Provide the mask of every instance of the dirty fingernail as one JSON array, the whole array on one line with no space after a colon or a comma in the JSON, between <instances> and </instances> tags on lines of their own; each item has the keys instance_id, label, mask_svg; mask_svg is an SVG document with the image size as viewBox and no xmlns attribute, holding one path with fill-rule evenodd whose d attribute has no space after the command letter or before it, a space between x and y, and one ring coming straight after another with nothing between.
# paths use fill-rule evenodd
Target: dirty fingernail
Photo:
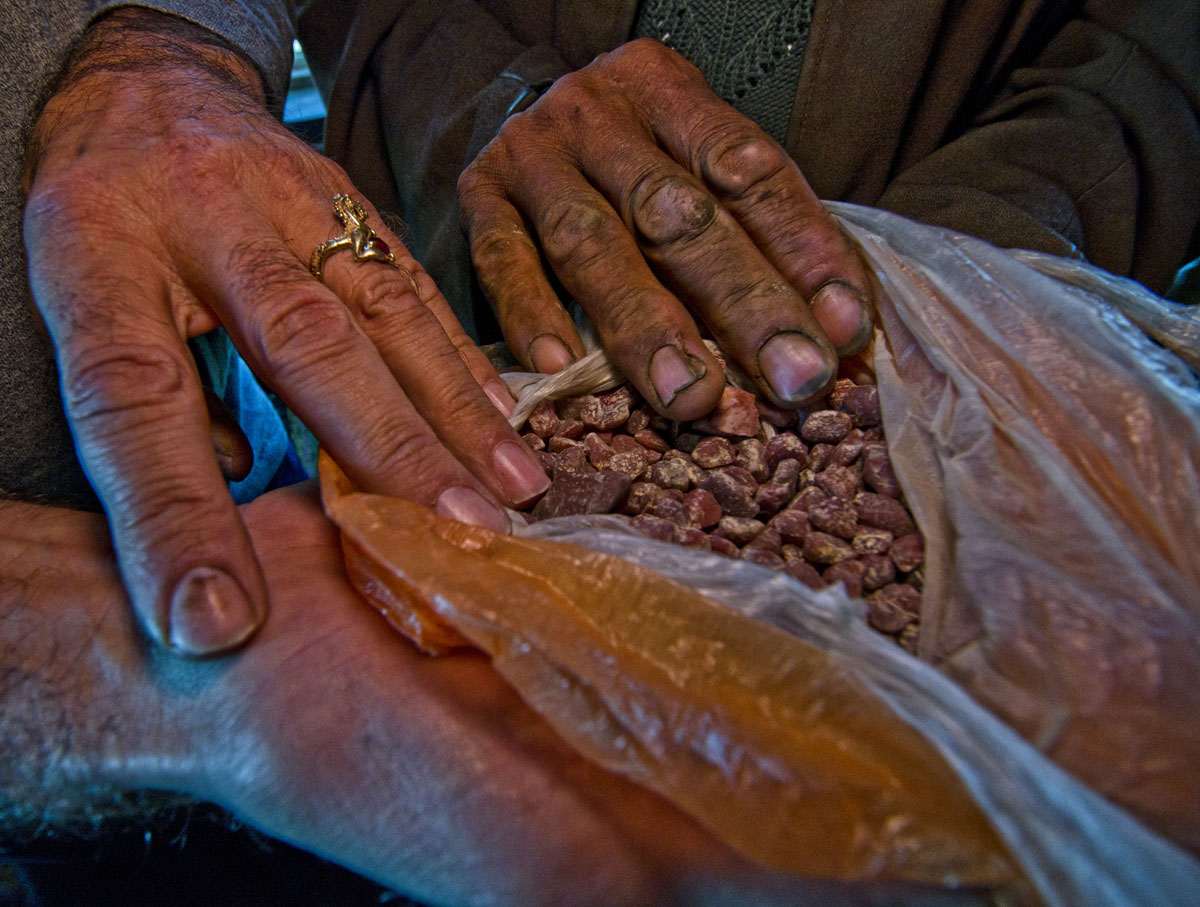
<instances>
[{"instance_id":1,"label":"dirty fingernail","mask_svg":"<svg viewBox=\"0 0 1200 907\"><path fill-rule=\"evenodd\" d=\"M544 493L550 484L550 479L538 464L529 448L521 442L505 442L496 449L493 457L494 467L506 494L515 507L520 509Z\"/></svg>"},{"instance_id":2,"label":"dirty fingernail","mask_svg":"<svg viewBox=\"0 0 1200 907\"><path fill-rule=\"evenodd\" d=\"M225 572L211 567L198 567L189 572L176 587L170 600L167 639L169 645L182 653L199 656L215 654L233 648L246 640L260 624L263 616L246 596L238 583Z\"/></svg>"},{"instance_id":3,"label":"dirty fingernail","mask_svg":"<svg viewBox=\"0 0 1200 907\"><path fill-rule=\"evenodd\" d=\"M558 337L549 334L536 337L529 346L529 354L536 370L541 373L552 374L560 371L574 361L574 357L566 346Z\"/></svg>"},{"instance_id":4,"label":"dirty fingernail","mask_svg":"<svg viewBox=\"0 0 1200 907\"><path fill-rule=\"evenodd\" d=\"M511 416L516 404L515 400L505 384L501 381L489 381L484 385L483 390L496 408L506 417Z\"/></svg>"},{"instance_id":5,"label":"dirty fingernail","mask_svg":"<svg viewBox=\"0 0 1200 907\"><path fill-rule=\"evenodd\" d=\"M704 366L700 363L699 373L695 370L680 350L672 345L666 345L656 350L651 359L649 369L650 380L663 406L669 406L678 394L699 380L704 375Z\"/></svg>"},{"instance_id":6,"label":"dirty fingernail","mask_svg":"<svg viewBox=\"0 0 1200 907\"><path fill-rule=\"evenodd\" d=\"M861 296L847 284L835 281L826 284L818 290L810 302L810 308L831 343L839 350L856 346L866 341L871 325L867 315L867 308Z\"/></svg>"},{"instance_id":7,"label":"dirty fingernail","mask_svg":"<svg viewBox=\"0 0 1200 907\"><path fill-rule=\"evenodd\" d=\"M795 333L780 333L769 339L759 350L758 359L760 370L777 397L783 402L801 403L818 391L830 380L834 366L814 343L802 335Z\"/></svg>"},{"instance_id":8,"label":"dirty fingernail","mask_svg":"<svg viewBox=\"0 0 1200 907\"><path fill-rule=\"evenodd\" d=\"M460 486L447 489L439 496L435 510L439 516L505 533L509 532L511 525L508 516L496 505L486 499L476 491L470 488Z\"/></svg>"}]
</instances>

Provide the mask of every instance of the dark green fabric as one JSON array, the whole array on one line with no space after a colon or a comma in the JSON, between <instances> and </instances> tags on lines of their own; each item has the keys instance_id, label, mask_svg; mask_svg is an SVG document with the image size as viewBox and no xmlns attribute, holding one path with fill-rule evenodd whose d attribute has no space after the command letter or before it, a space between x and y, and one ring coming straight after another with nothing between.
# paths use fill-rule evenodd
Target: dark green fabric
<instances>
[{"instance_id":1,"label":"dark green fabric","mask_svg":"<svg viewBox=\"0 0 1200 907\"><path fill-rule=\"evenodd\" d=\"M699 68L716 94L783 144L786 139L812 17L815 0L646 0L640 6L633 36L655 38L686 57Z\"/></svg>"}]
</instances>

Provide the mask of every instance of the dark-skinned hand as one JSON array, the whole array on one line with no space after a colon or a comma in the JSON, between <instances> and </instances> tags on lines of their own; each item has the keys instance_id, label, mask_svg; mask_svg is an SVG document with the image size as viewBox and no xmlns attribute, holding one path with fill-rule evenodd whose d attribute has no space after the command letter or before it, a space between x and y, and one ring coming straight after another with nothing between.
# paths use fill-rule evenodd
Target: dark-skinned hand
<instances>
[{"instance_id":1,"label":"dark-skinned hand","mask_svg":"<svg viewBox=\"0 0 1200 907\"><path fill-rule=\"evenodd\" d=\"M784 150L758 127L712 93L697 68L656 41L645 39L627 44L560 79L528 109L511 117L460 178L459 198L478 278L496 313L508 344L525 366L552 373L584 353L580 338L554 290L543 263L588 314L611 358L660 413L679 420L699 416L714 405L723 388L722 368L703 344L697 320L775 405L794 408L812 400L833 381L838 356L859 352L870 340L873 311L869 284L861 260Z\"/></svg>"}]
</instances>

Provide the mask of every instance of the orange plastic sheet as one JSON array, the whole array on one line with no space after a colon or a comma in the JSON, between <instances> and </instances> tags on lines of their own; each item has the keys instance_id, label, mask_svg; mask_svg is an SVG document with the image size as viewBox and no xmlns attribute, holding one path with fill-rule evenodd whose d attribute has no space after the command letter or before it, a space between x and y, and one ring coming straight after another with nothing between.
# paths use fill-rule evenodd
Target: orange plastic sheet
<instances>
[{"instance_id":1,"label":"orange plastic sheet","mask_svg":"<svg viewBox=\"0 0 1200 907\"><path fill-rule=\"evenodd\" d=\"M351 580L394 624L430 653L465 644L489 653L496 668L583 756L658 791L743 853L773 868L807 876L843 879L903 879L938 884L998 885L1017 876L996 833L936 749L827 653L791 635L733 612L645 567L577 546L502 535L450 521L406 501L355 492L331 460L322 456L322 479L326 510L341 529Z\"/></svg>"}]
</instances>

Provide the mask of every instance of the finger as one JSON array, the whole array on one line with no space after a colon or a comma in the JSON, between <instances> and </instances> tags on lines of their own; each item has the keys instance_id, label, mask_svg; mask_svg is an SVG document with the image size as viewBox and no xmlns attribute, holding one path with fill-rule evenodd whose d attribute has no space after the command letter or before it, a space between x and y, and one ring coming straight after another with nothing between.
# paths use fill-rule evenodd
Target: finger
<instances>
[{"instance_id":1,"label":"finger","mask_svg":"<svg viewBox=\"0 0 1200 907\"><path fill-rule=\"evenodd\" d=\"M200 258L213 264L197 268L188 276L212 302L249 364L301 418L362 489L403 496L436 509L442 515L506 532L509 522L493 491L446 447L393 374L380 349L356 321L359 311L313 277L299 258L310 251L285 247L275 226L243 217L237 231L216 232ZM387 275L390 291L379 290L378 303L366 303L383 335L407 316L438 324L416 297L409 282L399 270L377 262L355 262L350 250L329 257L326 272L336 274L349 263L357 266L356 275ZM438 385L448 368L457 370L487 413L511 433L502 416L491 406L442 334L442 343L450 348L449 363L444 348L410 346L405 350L414 363L427 362L430 367L419 376L427 385ZM334 232L326 218L336 226L330 205L324 217L296 218L295 234L318 238ZM515 454L511 447L499 452L502 466ZM502 487L493 473L489 482L496 490Z\"/></svg>"},{"instance_id":2,"label":"finger","mask_svg":"<svg viewBox=\"0 0 1200 907\"><path fill-rule=\"evenodd\" d=\"M445 316L461 341L456 345L431 307L416 291L421 282L432 288L432 282L402 247L396 251L398 269L355 260L349 253L330 260L323 281L344 301L406 395L446 449L502 501L521 509L543 494L549 481L534 455L485 391L478 377L483 371L498 383L500 378L466 336L446 307ZM411 268L422 280L405 278ZM468 364L475 359L478 371L474 374Z\"/></svg>"},{"instance_id":3,"label":"finger","mask_svg":"<svg viewBox=\"0 0 1200 907\"><path fill-rule=\"evenodd\" d=\"M500 192L487 164L480 162L469 169L459 181L459 198L463 223L478 281L500 324L508 347L526 369L549 374L559 371L583 355L585 348L572 321L547 278L540 254L530 237L522 216Z\"/></svg>"},{"instance_id":4,"label":"finger","mask_svg":"<svg viewBox=\"0 0 1200 907\"><path fill-rule=\"evenodd\" d=\"M842 356L862 349L870 339L874 313L866 271L855 250L809 186L795 162L756 125L704 88L690 105L688 117L661 117L654 120L655 134L668 152L692 171L734 217L779 273L805 297L826 336ZM646 84L647 92L670 92L670 86ZM661 96L651 103L668 103Z\"/></svg>"},{"instance_id":5,"label":"finger","mask_svg":"<svg viewBox=\"0 0 1200 907\"><path fill-rule=\"evenodd\" d=\"M820 394L834 378L837 356L801 293L780 274L735 219L697 179L650 142L626 142L623 155L602 154L593 142L580 146L580 160L591 181L619 203L624 219L658 274L701 317L721 346L778 406L799 406Z\"/></svg>"},{"instance_id":6,"label":"finger","mask_svg":"<svg viewBox=\"0 0 1200 907\"><path fill-rule=\"evenodd\" d=\"M213 448L223 476L228 480L241 481L248 475L253 465L253 452L251 444L232 412L218 396L208 388L202 388L209 420Z\"/></svg>"},{"instance_id":7,"label":"finger","mask_svg":"<svg viewBox=\"0 0 1200 907\"><path fill-rule=\"evenodd\" d=\"M51 254L70 241L67 231L42 231L29 230L32 286L56 345L64 403L82 463L106 509L121 572L137 615L152 639L181 653L200 657L225 651L244 642L264 620L268 597L253 549L227 491L214 455L206 407L194 366L169 317L166 282L156 277L154 266L140 267L145 254L135 246L101 248L92 240L88 257ZM122 277L87 265L91 261L121 261Z\"/></svg>"},{"instance_id":8,"label":"finger","mask_svg":"<svg viewBox=\"0 0 1200 907\"><path fill-rule=\"evenodd\" d=\"M515 408L516 401L490 360L465 332L446 299L438 289L431 276L413 261L416 269L413 273L415 288L419 297L426 307L437 319L443 331L456 350L477 384L481 387L495 408L508 418Z\"/></svg>"},{"instance_id":9,"label":"finger","mask_svg":"<svg viewBox=\"0 0 1200 907\"><path fill-rule=\"evenodd\" d=\"M529 155L521 178L510 181L514 199L534 224L547 259L565 290L579 302L593 322L603 345L616 365L658 411L674 419L692 419L712 409L719 398L725 381L722 368L703 343L691 315L655 278L626 226L607 201L562 156Z\"/></svg>"}]
</instances>

